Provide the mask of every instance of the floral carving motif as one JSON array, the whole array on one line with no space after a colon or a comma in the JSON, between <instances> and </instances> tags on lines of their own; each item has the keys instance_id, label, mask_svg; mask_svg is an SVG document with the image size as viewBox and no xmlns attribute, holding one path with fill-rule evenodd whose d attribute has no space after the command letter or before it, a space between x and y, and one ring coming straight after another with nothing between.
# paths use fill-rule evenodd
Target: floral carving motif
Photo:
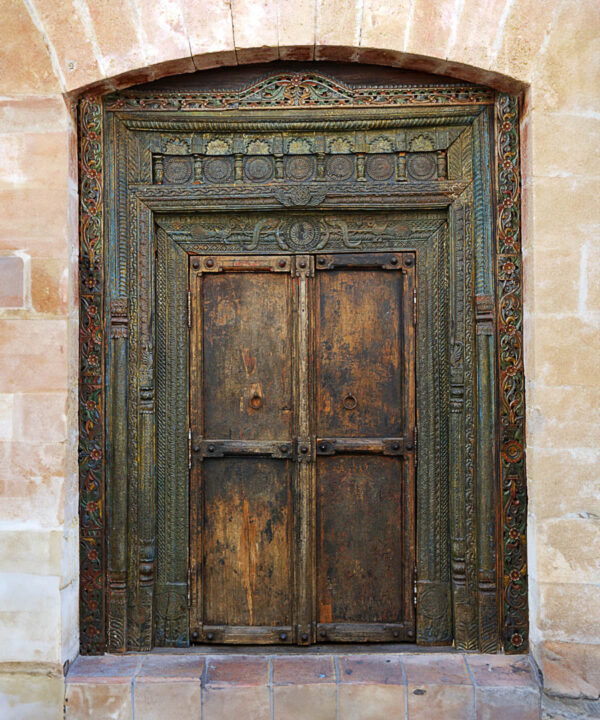
<instances>
[{"instance_id":1,"label":"floral carving motif","mask_svg":"<svg viewBox=\"0 0 600 720\"><path fill-rule=\"evenodd\" d=\"M526 501L524 443L524 386L523 382L518 133L517 100L504 95L497 99L498 126L497 145L498 159L497 258L500 440L503 505L504 593L503 634L505 650L522 652L528 647L525 530ZM102 107L99 99L82 99L80 106L81 248L80 291L81 313L80 447L81 466L81 606L82 652L102 652L104 645L105 560L104 435L105 402L103 382L104 366L102 219ZM315 74L279 74L240 90L152 94L136 91L106 99L107 110L227 110L235 108L332 106L337 107L475 104L489 104L492 92L472 86L367 88L352 88ZM303 218L277 231L277 226L256 228L256 237L262 242L268 231L287 248L319 247L325 241L349 248L387 237L395 228L373 225L362 240L341 224L321 223ZM239 168L234 162L232 145L227 137L213 135L203 153L219 157L201 159L208 178L217 183L230 182ZM324 200L326 192L343 192L345 187L328 182L328 190L301 185L273 190L273 194L282 205L299 207L316 206ZM313 143L298 138L288 141L287 152L297 157L298 181L303 182L302 166L306 155L308 178L314 175L315 160ZM162 186L144 191L156 198L182 197L197 190ZM366 157L366 177L388 175L387 160ZM432 151L435 145L426 132L413 139L410 151ZM329 164L329 158L322 160L329 178L341 180L349 168ZM126 315L114 313L112 333L126 333ZM362 170L349 155L336 155L336 162L349 163L350 176ZM231 187L226 192L259 196L257 187ZM206 197L218 197L222 186L201 188ZM374 138L369 151L388 152L389 148ZM246 152L264 156L264 148L258 144L246 147ZM445 195L460 194L464 187L457 182L455 190L443 185ZM382 194L382 188L363 188L353 192ZM170 152L178 155L191 150L169 146ZM463 356L463 347L457 345L456 355ZM249 237L244 231L239 242ZM170 172L183 170L177 165Z\"/></svg>"},{"instance_id":2,"label":"floral carving motif","mask_svg":"<svg viewBox=\"0 0 600 720\"><path fill-rule=\"evenodd\" d=\"M501 447L500 470L502 486L504 572L503 592L504 600L503 630L505 651L522 652L526 650L528 639L527 572L526 559L526 531L527 501L524 446L524 429L525 407L523 366L520 234L520 184L517 98L502 94L497 101L498 212L497 216L498 306Z\"/></svg>"},{"instance_id":3,"label":"floral carving motif","mask_svg":"<svg viewBox=\"0 0 600 720\"><path fill-rule=\"evenodd\" d=\"M105 402L103 378L103 354L104 332L101 313L103 291L102 232L102 108L98 98L85 98L80 103L80 258L80 382L79 405L80 509L80 563L81 583L80 592L81 648L84 653L102 653L105 645L104 626L105 579L104 498L104 415Z\"/></svg>"},{"instance_id":4,"label":"floral carving motif","mask_svg":"<svg viewBox=\"0 0 600 720\"><path fill-rule=\"evenodd\" d=\"M138 92L115 96L108 101L108 110L132 109L165 110L184 110L254 108L273 106L286 107L331 106L337 107L425 105L472 104L488 104L493 98L492 91L473 85L370 87L351 87L317 73L283 73L264 78L240 90L201 91L182 94Z\"/></svg>"}]
</instances>

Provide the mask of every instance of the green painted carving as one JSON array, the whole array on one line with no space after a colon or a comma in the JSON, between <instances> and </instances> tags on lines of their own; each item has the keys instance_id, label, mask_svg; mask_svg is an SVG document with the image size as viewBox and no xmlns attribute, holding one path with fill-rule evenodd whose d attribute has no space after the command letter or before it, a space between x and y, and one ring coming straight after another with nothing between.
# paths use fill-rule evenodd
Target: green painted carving
<instances>
[{"instance_id":1,"label":"green painted carving","mask_svg":"<svg viewBox=\"0 0 600 720\"><path fill-rule=\"evenodd\" d=\"M490 141L492 92L471 86L354 88L316 74L272 75L243 89L176 94L130 91L105 98L106 131L103 139L100 100L83 100L80 107L81 227L81 403L82 651L87 652L187 645L187 379L186 356L175 349L187 343L185 321L186 260L188 252L313 252L323 249L416 249L418 289L418 358L419 406L417 529L417 642L424 644L448 644L468 649L522 651L527 647L525 544L524 410L521 344L518 149L516 101L504 95L497 98L498 196L495 301ZM502 491L503 585L499 589L495 516ZM349 119L335 114L340 103L376 114ZM207 160L229 160L231 174L218 183L218 167L207 167ZM267 106L288 111L255 121L252 110ZM305 107L328 108L325 118L299 119ZM352 170L346 177L331 159L348 157ZM293 231L298 222L311 224L315 232ZM102 146L104 142L106 193L103 201ZM104 402L104 362L111 391ZM496 433L500 434L501 459L494 452ZM496 370L499 378L499 406L495 408ZM113 442L115 429L126 442ZM105 451L108 488L104 487Z\"/></svg>"},{"instance_id":2,"label":"green painted carving","mask_svg":"<svg viewBox=\"0 0 600 720\"><path fill-rule=\"evenodd\" d=\"M523 359L523 324L520 225L520 175L518 102L516 98L501 94L496 101L497 191L497 301L500 447L499 466L502 494L503 605L502 636L506 652L526 652L528 644L528 623L526 545L527 498L525 466L525 393Z\"/></svg>"},{"instance_id":3,"label":"green painted carving","mask_svg":"<svg viewBox=\"0 0 600 720\"><path fill-rule=\"evenodd\" d=\"M105 501L105 440L104 349L106 340L103 323L103 284L104 280L102 223L103 219L103 144L102 107L98 97L83 98L79 107L80 236L80 324L79 345L80 355L79 410L80 543L80 595L81 651L90 654L103 653L106 642L106 631L104 622L106 577L105 533L106 514Z\"/></svg>"},{"instance_id":4,"label":"green painted carving","mask_svg":"<svg viewBox=\"0 0 600 720\"><path fill-rule=\"evenodd\" d=\"M270 75L240 90L217 90L201 92L165 93L131 91L127 93L110 97L107 102L107 109L115 111L119 110L188 111L246 109L314 107L366 107L433 106L483 104L493 102L493 92L485 88L469 85L398 86L388 87L352 87L319 73L283 73Z\"/></svg>"}]
</instances>

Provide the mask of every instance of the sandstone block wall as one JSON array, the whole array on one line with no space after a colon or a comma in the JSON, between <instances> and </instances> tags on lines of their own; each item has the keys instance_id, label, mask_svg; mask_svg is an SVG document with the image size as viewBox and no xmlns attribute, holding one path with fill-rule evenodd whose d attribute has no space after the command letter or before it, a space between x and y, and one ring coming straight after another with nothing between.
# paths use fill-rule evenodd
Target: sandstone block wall
<instances>
[{"instance_id":1,"label":"sandstone block wall","mask_svg":"<svg viewBox=\"0 0 600 720\"><path fill-rule=\"evenodd\" d=\"M532 643L550 692L597 698L600 686L600 205L597 197L600 137L600 7L596 0L107 0L0 0L0 424L0 716L10 718L58 718L62 712L62 664L77 654L77 502L76 413L77 343L77 213L76 138L71 101L92 84L100 90L122 87L171 74L218 66L280 59L357 61L437 72L523 93L523 230L525 261L526 361L528 416L529 550Z\"/></svg>"}]
</instances>

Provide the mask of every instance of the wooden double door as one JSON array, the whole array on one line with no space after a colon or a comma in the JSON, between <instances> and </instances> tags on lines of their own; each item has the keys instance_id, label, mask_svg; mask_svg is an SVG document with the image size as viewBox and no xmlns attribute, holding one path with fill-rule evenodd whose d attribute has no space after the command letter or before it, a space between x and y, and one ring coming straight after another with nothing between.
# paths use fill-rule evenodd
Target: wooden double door
<instances>
[{"instance_id":1,"label":"wooden double door","mask_svg":"<svg viewBox=\"0 0 600 720\"><path fill-rule=\"evenodd\" d=\"M189 256L190 318L190 637L194 643L295 643L414 640L413 573L414 569L416 428L415 405L415 252L250 256Z\"/></svg>"}]
</instances>

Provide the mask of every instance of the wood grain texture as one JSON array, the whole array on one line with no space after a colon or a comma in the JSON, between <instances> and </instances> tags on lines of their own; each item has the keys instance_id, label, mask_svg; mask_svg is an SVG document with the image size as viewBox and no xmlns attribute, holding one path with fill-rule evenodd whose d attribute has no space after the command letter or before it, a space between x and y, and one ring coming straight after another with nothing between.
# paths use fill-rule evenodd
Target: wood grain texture
<instances>
[{"instance_id":1,"label":"wood grain texture","mask_svg":"<svg viewBox=\"0 0 600 720\"><path fill-rule=\"evenodd\" d=\"M330 82L308 67L303 73L266 68L267 77L226 90L203 89L184 95L168 88L124 91L101 101L85 99L81 103L82 357L81 407L82 649L96 653L107 641L115 648L147 648L154 644L185 644L189 613L192 632L203 610L201 557L190 557L191 595L186 608L186 555L205 512L193 494L205 492L199 474L210 456L208 438L219 444L219 462L247 459L291 465L294 614L288 626L208 625L215 641L221 634L234 643L248 633L258 642L316 641L316 469L319 463L356 457L402 464L418 461L417 510L404 516L406 537L416 528L417 642L424 644L457 643L463 647L493 649L501 642L510 652L527 649L522 343L517 100L498 95L496 128L491 118L492 93L475 88L393 87L385 91L363 82ZM190 506L187 497L186 382L181 383L181 352L186 353L184 266L196 253L215 262L202 275L279 273L279 261L289 281L291 378L289 388L293 420L285 437L237 425L240 437L199 435L200 450L192 455ZM334 273L359 262L363 273L392 270L381 258L406 251L416 255L417 315L416 342L418 437L403 416L402 432L343 436L316 431L314 376L315 262L322 258ZM110 302L127 298L127 338L111 323ZM489 213L494 194L491 149L494 132L497 143L497 219ZM334 456L320 450L316 439L339 442ZM159 227L179 259L165 258ZM494 296L494 274L498 280L489 322L482 298ZM360 638L361 622L346 624L347 637ZM502 608L493 596L504 567ZM343 640L334 623L327 623L329 640ZM451 614L450 574L453 575L455 613ZM190 393L202 366L191 369ZM504 511L496 482L503 475ZM191 542L184 516L190 510ZM168 376L163 363L178 366ZM290 451L278 449L289 438ZM497 547L503 531L503 554Z\"/></svg>"},{"instance_id":2,"label":"wood grain texture","mask_svg":"<svg viewBox=\"0 0 600 720\"><path fill-rule=\"evenodd\" d=\"M274 627L284 627L277 639L290 642L294 611L294 546L292 541L295 515L293 455L294 327L290 260L246 257L201 258L201 269L194 269L195 260L189 264L193 299L191 307L191 374L192 530L192 640L263 643L273 639Z\"/></svg>"}]
</instances>

